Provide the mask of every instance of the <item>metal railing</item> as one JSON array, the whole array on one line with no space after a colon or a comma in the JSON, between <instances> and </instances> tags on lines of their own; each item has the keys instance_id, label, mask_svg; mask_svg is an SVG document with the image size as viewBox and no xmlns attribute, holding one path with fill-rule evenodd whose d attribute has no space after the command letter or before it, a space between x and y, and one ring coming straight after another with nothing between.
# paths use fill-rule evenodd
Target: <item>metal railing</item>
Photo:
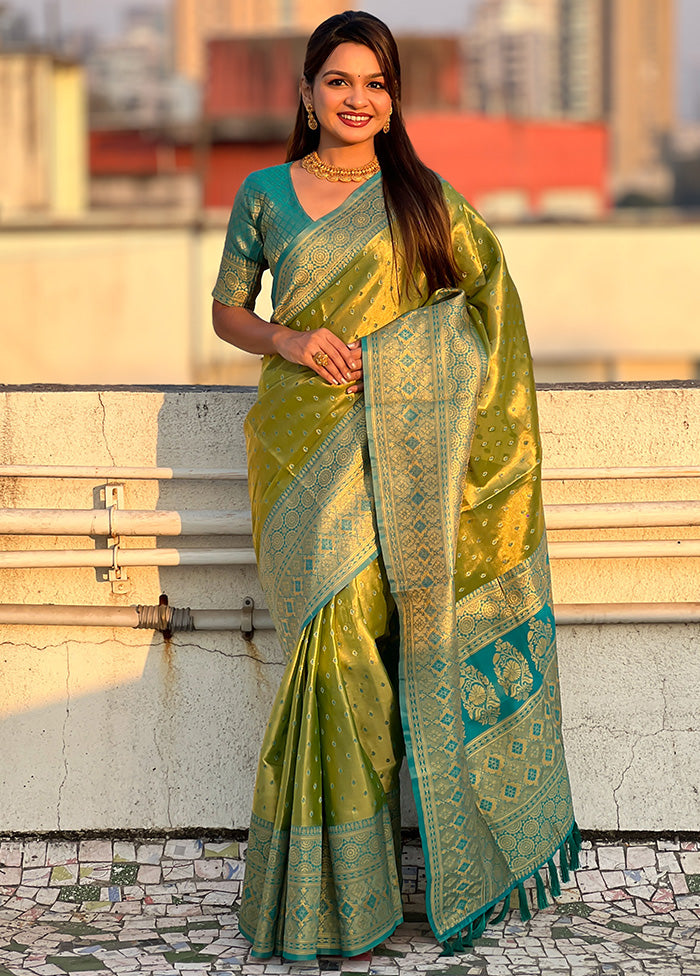
<instances>
[{"instance_id":1,"label":"metal railing","mask_svg":"<svg viewBox=\"0 0 700 976\"><path fill-rule=\"evenodd\" d=\"M243 481L247 477L245 469L205 469L122 466L25 465L0 465L0 478L88 479L108 482L111 500L105 509L0 509L0 534L18 536L41 536L104 537L109 541L106 549L43 549L0 551L0 569L106 568L115 580L130 567L255 565L255 552L249 545L212 547L129 548L121 545L121 537L179 537L184 536L239 537L244 543L253 531L248 511L169 511L131 510L121 507L121 488L115 481L142 480ZM545 506L545 517L549 530L632 528L683 528L700 526L700 501L641 501L577 504L553 504ZM552 559L700 557L700 538L642 539L550 540L549 549ZM634 620L653 622L683 622L700 619L700 603L677 604L615 604L559 605L556 618L560 623L627 622ZM32 607L28 605L6 605L0 608L0 623L74 623L81 626L139 626L139 607ZM555 468L544 470L541 477L546 481L700 478L700 466L656 466L644 467ZM188 623L184 629L241 629L242 610L178 611ZM272 626L268 612L255 610L255 629ZM143 608L148 625L157 628L157 619Z\"/></svg>"}]
</instances>

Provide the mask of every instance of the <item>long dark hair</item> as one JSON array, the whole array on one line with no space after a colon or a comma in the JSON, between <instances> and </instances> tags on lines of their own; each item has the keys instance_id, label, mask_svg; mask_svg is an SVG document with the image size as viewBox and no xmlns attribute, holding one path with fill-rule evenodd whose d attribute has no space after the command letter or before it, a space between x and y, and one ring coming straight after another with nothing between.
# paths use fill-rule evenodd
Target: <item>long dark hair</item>
<instances>
[{"instance_id":1,"label":"long dark hair","mask_svg":"<svg viewBox=\"0 0 700 976\"><path fill-rule=\"evenodd\" d=\"M449 217L439 177L419 160L406 131L402 115L400 64L396 43L389 29L380 19L364 11L348 11L330 17L317 27L308 41L303 71L306 81L311 85L323 64L338 45L349 42L366 46L375 54L392 100L392 113L389 133L379 132L375 138L375 149L382 173L385 203L397 267L397 231L407 270L406 282L416 284L416 273L420 267L426 275L429 294L439 288L455 286L460 276L452 248ZM303 101L300 97L295 125L287 147L287 161L297 160L318 148L320 132L308 129Z\"/></svg>"}]
</instances>

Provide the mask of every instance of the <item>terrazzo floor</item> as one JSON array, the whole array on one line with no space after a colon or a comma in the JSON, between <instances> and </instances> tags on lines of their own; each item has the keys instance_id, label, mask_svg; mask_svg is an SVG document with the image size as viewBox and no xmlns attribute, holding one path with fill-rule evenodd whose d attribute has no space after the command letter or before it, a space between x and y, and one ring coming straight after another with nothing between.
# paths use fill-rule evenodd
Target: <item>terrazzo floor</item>
<instances>
[{"instance_id":1,"label":"terrazzo floor","mask_svg":"<svg viewBox=\"0 0 700 976\"><path fill-rule=\"evenodd\" d=\"M383 945L362 957L303 963L250 960L248 943L239 935L236 909L244 866L245 845L229 841L218 844L188 839L159 841L0 842L0 974L58 976L67 973L173 976L192 974L316 974L353 973L384 974L432 973L444 976L626 976L631 973L664 976L700 976L700 842L661 840L651 843L584 844L581 869L571 879L558 902L523 924L515 910L501 924L489 927L470 952L443 957L428 928L423 906L424 870L419 846L404 847L404 892L406 920Z\"/></svg>"}]
</instances>

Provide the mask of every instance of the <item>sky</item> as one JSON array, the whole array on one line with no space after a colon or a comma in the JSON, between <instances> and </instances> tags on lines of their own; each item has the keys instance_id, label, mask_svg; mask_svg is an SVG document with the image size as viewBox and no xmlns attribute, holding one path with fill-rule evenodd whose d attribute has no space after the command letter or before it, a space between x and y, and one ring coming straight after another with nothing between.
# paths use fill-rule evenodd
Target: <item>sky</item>
<instances>
[{"instance_id":1,"label":"sky","mask_svg":"<svg viewBox=\"0 0 700 976\"><path fill-rule=\"evenodd\" d=\"M469 15L478 0L378 0L364 0L364 8L385 20L393 30L418 30L427 32L460 31L468 25ZM678 43L679 83L679 109L682 117L700 117L700 6L700 0L677 0L679 19ZM48 0L59 5L63 25L68 28L88 27L111 33L117 33L121 13L127 7L134 4L136 0ZM38 30L42 31L47 0L11 0L14 6L30 13ZM158 6L169 5L170 0L148 0Z\"/></svg>"}]
</instances>

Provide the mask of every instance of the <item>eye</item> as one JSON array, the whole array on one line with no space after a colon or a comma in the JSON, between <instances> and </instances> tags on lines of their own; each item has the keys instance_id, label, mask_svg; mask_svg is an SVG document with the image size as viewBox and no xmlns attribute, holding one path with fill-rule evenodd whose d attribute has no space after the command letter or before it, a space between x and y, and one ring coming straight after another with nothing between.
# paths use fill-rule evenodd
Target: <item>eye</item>
<instances>
[{"instance_id":1,"label":"eye","mask_svg":"<svg viewBox=\"0 0 700 976\"><path fill-rule=\"evenodd\" d=\"M370 82L369 87L373 87L381 90L385 90L386 87L384 83L380 81L374 81Z\"/></svg>"},{"instance_id":2,"label":"eye","mask_svg":"<svg viewBox=\"0 0 700 976\"><path fill-rule=\"evenodd\" d=\"M337 86L345 84L345 79L339 77L332 78L327 82L331 86Z\"/></svg>"}]
</instances>

